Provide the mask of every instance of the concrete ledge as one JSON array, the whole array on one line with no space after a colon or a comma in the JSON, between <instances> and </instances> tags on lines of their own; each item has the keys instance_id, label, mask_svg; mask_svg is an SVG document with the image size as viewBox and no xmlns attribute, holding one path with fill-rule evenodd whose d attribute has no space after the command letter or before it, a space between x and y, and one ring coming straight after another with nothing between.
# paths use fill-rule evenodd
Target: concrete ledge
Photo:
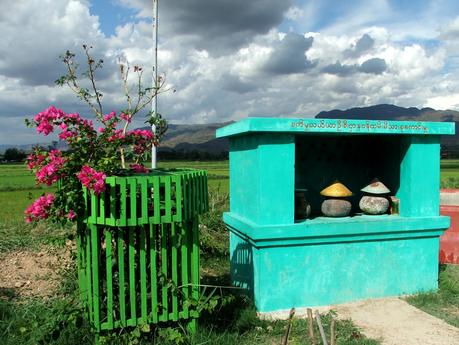
<instances>
[{"instance_id":1,"label":"concrete ledge","mask_svg":"<svg viewBox=\"0 0 459 345\"><path fill-rule=\"evenodd\" d=\"M383 240L423 237L439 237L450 225L450 218L445 216L425 217L405 217L384 215L380 216L357 216L337 219L321 217L310 219L300 223L272 225L260 225L229 212L224 214L223 218L229 230L233 232L256 247L315 244Z\"/></svg>"},{"instance_id":2,"label":"concrete ledge","mask_svg":"<svg viewBox=\"0 0 459 345\"><path fill-rule=\"evenodd\" d=\"M459 189L444 189L440 190L440 205L451 206L459 206Z\"/></svg>"}]
</instances>

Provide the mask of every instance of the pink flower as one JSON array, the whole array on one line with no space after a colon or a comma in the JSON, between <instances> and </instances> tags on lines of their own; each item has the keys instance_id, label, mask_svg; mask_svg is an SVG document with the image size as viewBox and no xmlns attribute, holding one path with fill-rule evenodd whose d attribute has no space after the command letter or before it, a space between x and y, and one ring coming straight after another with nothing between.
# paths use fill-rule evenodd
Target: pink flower
<instances>
[{"instance_id":1,"label":"pink flower","mask_svg":"<svg viewBox=\"0 0 459 345\"><path fill-rule=\"evenodd\" d=\"M125 136L123 132L123 130L119 129L117 130L115 130L114 134L109 137L108 140L110 142L117 140L121 140L125 138Z\"/></svg>"},{"instance_id":2,"label":"pink flower","mask_svg":"<svg viewBox=\"0 0 459 345\"><path fill-rule=\"evenodd\" d=\"M113 111L111 112L108 114L107 114L103 117L103 121L107 122L115 118L116 118L116 113Z\"/></svg>"},{"instance_id":3,"label":"pink flower","mask_svg":"<svg viewBox=\"0 0 459 345\"><path fill-rule=\"evenodd\" d=\"M92 120L89 120L83 119L82 124L84 128L85 126L85 128L93 130L93 124Z\"/></svg>"},{"instance_id":4,"label":"pink flower","mask_svg":"<svg viewBox=\"0 0 459 345\"><path fill-rule=\"evenodd\" d=\"M84 186L91 190L93 190L96 195L98 195L104 191L106 187L105 182L106 175L102 172L98 172L89 166L85 165L77 175L78 178Z\"/></svg>"},{"instance_id":5,"label":"pink flower","mask_svg":"<svg viewBox=\"0 0 459 345\"><path fill-rule=\"evenodd\" d=\"M70 131L64 131L62 132L58 135L60 139L68 141L70 141L69 139L73 138L76 134Z\"/></svg>"},{"instance_id":6,"label":"pink flower","mask_svg":"<svg viewBox=\"0 0 459 345\"><path fill-rule=\"evenodd\" d=\"M46 194L40 197L31 205L25 210L25 216L26 214L25 221L28 223L41 219L45 219L49 217L49 213L51 209L52 205L54 201L54 194Z\"/></svg>"},{"instance_id":7,"label":"pink flower","mask_svg":"<svg viewBox=\"0 0 459 345\"><path fill-rule=\"evenodd\" d=\"M138 173L145 173L149 171L144 165L140 164L130 164L130 168L135 172Z\"/></svg>"},{"instance_id":8,"label":"pink flower","mask_svg":"<svg viewBox=\"0 0 459 345\"><path fill-rule=\"evenodd\" d=\"M129 131L128 134L134 136L142 138L147 140L151 140L154 138L154 134L151 131L147 130L136 129L136 130Z\"/></svg>"},{"instance_id":9,"label":"pink flower","mask_svg":"<svg viewBox=\"0 0 459 345\"><path fill-rule=\"evenodd\" d=\"M130 123L132 119L132 115L123 113L121 113L120 116L120 118L124 120L129 123Z\"/></svg>"},{"instance_id":10,"label":"pink flower","mask_svg":"<svg viewBox=\"0 0 459 345\"><path fill-rule=\"evenodd\" d=\"M154 135L151 131L147 130L143 130L137 129L138 130L133 130L128 132L127 134L129 135L131 140L134 145L133 149L135 154L141 154L145 152L148 148L154 141Z\"/></svg>"},{"instance_id":11,"label":"pink flower","mask_svg":"<svg viewBox=\"0 0 459 345\"><path fill-rule=\"evenodd\" d=\"M73 113L71 114L66 114L65 116L65 120L71 122L76 123L76 124L80 123L81 119L79 114L77 113Z\"/></svg>"},{"instance_id":12,"label":"pink flower","mask_svg":"<svg viewBox=\"0 0 459 345\"><path fill-rule=\"evenodd\" d=\"M49 186L57 182L63 175L62 171L61 171L65 164L65 160L62 156L62 152L58 150L53 150L49 152L48 159L49 162L36 171L36 176L37 182L45 184Z\"/></svg>"},{"instance_id":13,"label":"pink flower","mask_svg":"<svg viewBox=\"0 0 459 345\"><path fill-rule=\"evenodd\" d=\"M36 129L37 133L43 133L45 136L52 132L54 127L54 121L61 119L66 115L62 110L58 109L52 106L34 116L34 120L37 125Z\"/></svg>"},{"instance_id":14,"label":"pink flower","mask_svg":"<svg viewBox=\"0 0 459 345\"><path fill-rule=\"evenodd\" d=\"M67 216L69 220L73 220L76 216L76 213L71 209L70 209Z\"/></svg>"},{"instance_id":15,"label":"pink flower","mask_svg":"<svg viewBox=\"0 0 459 345\"><path fill-rule=\"evenodd\" d=\"M45 159L45 156L42 154L30 154L27 158L27 166L30 171L36 167L41 166Z\"/></svg>"}]
</instances>

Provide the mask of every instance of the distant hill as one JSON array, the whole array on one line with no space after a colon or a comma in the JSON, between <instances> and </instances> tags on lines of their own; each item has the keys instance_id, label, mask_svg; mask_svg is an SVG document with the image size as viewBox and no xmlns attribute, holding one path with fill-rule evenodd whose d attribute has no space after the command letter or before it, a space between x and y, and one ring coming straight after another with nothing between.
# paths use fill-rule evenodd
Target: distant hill
<instances>
[{"instance_id":1,"label":"distant hill","mask_svg":"<svg viewBox=\"0 0 459 345\"><path fill-rule=\"evenodd\" d=\"M224 138L215 139L215 131L220 128L233 122L224 122L226 123L208 124L194 124L186 125L170 124L166 133L160 146L159 151L169 150L192 151L202 151L217 154L223 152L228 151L229 147L228 139Z\"/></svg>"},{"instance_id":2,"label":"distant hill","mask_svg":"<svg viewBox=\"0 0 459 345\"><path fill-rule=\"evenodd\" d=\"M442 136L442 144L449 148L450 150L459 151L459 125L459 112L451 110L435 110L431 108L425 108L419 109L414 107L406 108L388 104L380 104L380 105L358 108L353 108L345 110L340 110L322 111L314 117L319 118L342 119L361 119L384 120L413 121L453 122L456 122L456 134L453 136Z\"/></svg>"},{"instance_id":3,"label":"distant hill","mask_svg":"<svg viewBox=\"0 0 459 345\"><path fill-rule=\"evenodd\" d=\"M353 108L346 110L340 110L322 111L314 117L319 118L329 118L336 119L340 118L355 119L396 120L427 121L450 121L456 123L456 136L442 136L442 144L449 148L459 152L459 136L457 123L459 123L459 111L447 110L443 111L426 108L419 109L414 107L406 108L388 104L381 104L373 106L358 108ZM212 155L217 155L229 151L229 143L227 138L215 139L215 130L232 122L226 122L224 123L202 124L170 124L167 132L158 151L166 153L171 152L191 152L195 151L208 153ZM34 145L0 145L0 153L9 147L16 147L25 151L29 151ZM58 142L57 147L61 149L65 149L65 144ZM46 146L50 144L40 144ZM148 126L143 129L149 129Z\"/></svg>"}]
</instances>

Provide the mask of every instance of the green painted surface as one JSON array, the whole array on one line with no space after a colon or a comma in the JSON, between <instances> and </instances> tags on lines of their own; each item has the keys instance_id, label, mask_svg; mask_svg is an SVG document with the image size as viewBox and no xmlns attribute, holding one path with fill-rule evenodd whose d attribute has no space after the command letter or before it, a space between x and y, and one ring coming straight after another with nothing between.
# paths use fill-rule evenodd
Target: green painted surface
<instances>
[{"instance_id":1,"label":"green painted surface","mask_svg":"<svg viewBox=\"0 0 459 345\"><path fill-rule=\"evenodd\" d=\"M259 257L260 272L255 276L255 288L258 293L256 300L258 311L265 312L300 307L327 305L372 297L383 297L437 289L438 272L436 263L438 255L438 237L430 238L408 239L401 241L381 241L341 243L313 246L285 247L273 247L260 250Z\"/></svg>"},{"instance_id":2,"label":"green painted surface","mask_svg":"<svg viewBox=\"0 0 459 345\"><path fill-rule=\"evenodd\" d=\"M255 132L286 132L298 134L303 133L309 134L314 133L320 133L325 134L330 133L341 134L385 134L424 135L433 135L454 134L455 130L454 123L444 122L427 122L405 121L381 121L377 120L317 119L285 118L248 118L218 129L216 133L217 138Z\"/></svg>"},{"instance_id":3,"label":"green painted surface","mask_svg":"<svg viewBox=\"0 0 459 345\"><path fill-rule=\"evenodd\" d=\"M402 143L402 158L400 172L400 188L396 196L400 199L400 214L404 216L415 216L420 217L434 215L438 215L439 211L440 168L440 136L425 137L415 136L405 137Z\"/></svg>"},{"instance_id":4,"label":"green painted surface","mask_svg":"<svg viewBox=\"0 0 459 345\"><path fill-rule=\"evenodd\" d=\"M292 197L292 191L294 187L295 141L293 136L289 134L279 134L275 136L264 134L256 134L252 136L244 136L234 140L230 140L230 160L235 163L230 165L230 206L231 210L260 224L280 224L294 221L294 201Z\"/></svg>"},{"instance_id":5,"label":"green painted surface","mask_svg":"<svg viewBox=\"0 0 459 345\"><path fill-rule=\"evenodd\" d=\"M439 216L440 134L454 134L454 123L442 123L351 120L283 119L249 118L217 130L217 137L230 137L230 212L224 214L224 220L230 231L231 276L234 284L245 288L253 298L259 311L271 311L295 307L325 305L359 299L413 293L437 288L438 238L449 225L449 218ZM358 203L362 195L360 190L375 177L380 178L400 201L400 215L365 216L359 213ZM337 178L354 192L354 196L349 199L353 205L351 216L342 218L321 217L320 206L323 200L319 192ZM299 188L308 190L307 198L313 208L310 219L294 222L294 191Z\"/></svg>"},{"instance_id":6,"label":"green painted surface","mask_svg":"<svg viewBox=\"0 0 459 345\"><path fill-rule=\"evenodd\" d=\"M303 307L327 305L362 299L408 294L437 289L439 236L443 231L439 229L402 231L394 229L385 235L376 233L374 238L367 234L341 236L337 233L333 238L317 234L311 234L304 238L293 237L270 241L254 241L230 226L231 277L233 285L245 288L247 292L254 300L258 311L265 312L289 309L293 307ZM443 226L444 222L437 222L438 226Z\"/></svg>"},{"instance_id":7,"label":"green painted surface","mask_svg":"<svg viewBox=\"0 0 459 345\"><path fill-rule=\"evenodd\" d=\"M97 196L84 189L87 202L86 216L78 222L78 260L80 291L89 313L91 323L97 332L127 326L136 326L140 324L174 321L191 318L187 297L199 298L199 215L207 211L207 178L206 172L201 170L172 169L155 171L151 174L131 176L112 176L107 178L106 192Z\"/></svg>"},{"instance_id":8,"label":"green painted surface","mask_svg":"<svg viewBox=\"0 0 459 345\"><path fill-rule=\"evenodd\" d=\"M332 242L349 241L371 241L375 240L408 237L418 237L433 236L432 233L439 235L450 226L450 218L445 216L425 217L373 216L348 217L331 219L323 217L307 220L300 223L277 225L258 225L252 222L233 215L229 213L224 213L224 221L228 226L241 234L240 236L247 240L257 247L269 246L274 243L290 245Z\"/></svg>"}]
</instances>

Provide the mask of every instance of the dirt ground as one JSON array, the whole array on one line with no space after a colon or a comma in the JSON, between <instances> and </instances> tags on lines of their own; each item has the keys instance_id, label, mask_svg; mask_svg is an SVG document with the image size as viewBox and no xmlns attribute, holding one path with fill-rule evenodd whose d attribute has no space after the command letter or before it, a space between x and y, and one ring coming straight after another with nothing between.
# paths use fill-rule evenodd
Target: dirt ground
<instances>
[{"instance_id":1,"label":"dirt ground","mask_svg":"<svg viewBox=\"0 0 459 345\"><path fill-rule=\"evenodd\" d=\"M365 335L372 338L380 339L383 345L459 345L459 329L450 325L443 321L416 308L399 298L385 298L344 304L332 307L337 313L339 318L348 319L352 319L355 324L360 327Z\"/></svg>"},{"instance_id":2,"label":"dirt ground","mask_svg":"<svg viewBox=\"0 0 459 345\"><path fill-rule=\"evenodd\" d=\"M68 243L66 248L46 247L42 247L38 252L22 251L14 251L1 256L0 259L0 298L5 299L13 299L27 297L40 297L49 298L55 294L60 282L60 270L69 268L72 263L69 257L73 243Z\"/></svg>"},{"instance_id":3,"label":"dirt ground","mask_svg":"<svg viewBox=\"0 0 459 345\"><path fill-rule=\"evenodd\" d=\"M327 307L336 311L339 318L344 319L351 319L362 331L368 337L381 340L383 345L459 345L459 329L412 306L400 298L384 298L350 303ZM39 297L48 298L55 295L60 282L60 271L69 267L73 264L69 254L74 250L74 244L69 241L65 248L43 247L38 252L22 251L17 251L6 254L0 257L0 299L18 299L30 297Z\"/></svg>"}]
</instances>

